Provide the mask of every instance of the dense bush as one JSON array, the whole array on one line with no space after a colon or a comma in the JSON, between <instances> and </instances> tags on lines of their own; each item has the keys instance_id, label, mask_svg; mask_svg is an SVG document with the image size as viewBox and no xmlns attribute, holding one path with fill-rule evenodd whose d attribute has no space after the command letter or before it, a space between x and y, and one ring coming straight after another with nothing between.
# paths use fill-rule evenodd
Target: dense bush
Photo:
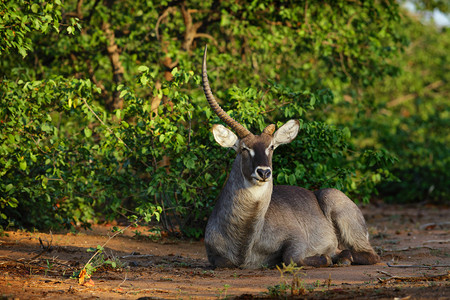
<instances>
[{"instance_id":1,"label":"dense bush","mask_svg":"<svg viewBox=\"0 0 450 300\"><path fill-rule=\"evenodd\" d=\"M3 219L24 226L50 227L79 224L86 225L100 215L107 218L114 218L121 214L130 215L129 210L145 217L145 221L160 217L164 228L173 231L181 230L186 234L198 237L202 232L202 226L226 177L232 153L224 158L222 149L213 143L209 132L210 124L219 121L206 106L203 97L192 98L181 89L191 82L198 86L200 80L191 74L175 70L173 80L162 85L162 92L171 100L168 105L160 106L158 112L150 113L151 102L137 97L132 90L121 87L121 95L126 101L126 108L110 115L92 104L92 99L98 91L89 80L66 80L58 78L30 83L5 81L2 90L2 114L1 153L3 168L1 184ZM347 162L349 133L321 123L304 121L302 125L302 136L290 148L282 149L275 159L278 183L299 184L309 187L333 186L354 191L361 179L354 176L355 164ZM330 93L316 94L292 91L279 85L269 85L264 95L251 88L244 90L235 88L227 92L236 106L231 114L258 133L265 125L263 110L279 110L279 118L286 120L293 115L297 116L313 108L316 101L330 101ZM148 69L144 67L139 80L150 86L154 84ZM288 102L280 107L272 99ZM261 106L255 99L263 97ZM367 168L360 168L360 172L367 172ZM237 110L245 113L236 115ZM379 173L372 170L372 176Z\"/></svg>"},{"instance_id":2,"label":"dense bush","mask_svg":"<svg viewBox=\"0 0 450 300\"><path fill-rule=\"evenodd\" d=\"M200 86L198 73L204 44L211 44L208 63L210 80L215 93L225 110L256 134L270 122L279 125L292 118L301 119L301 131L294 143L278 148L274 158L276 184L296 184L309 188L336 187L350 194L355 200L366 201L377 192L377 185L394 178L393 170L408 170L408 163L399 156L401 162L393 169L394 158L384 148L397 152L397 142L403 143L390 128L390 120L362 117L357 113L383 108L374 100L379 84L385 76L395 76L404 65L392 62L412 32L402 31L400 11L396 2L374 1L357 4L343 0L314 5L307 1L254 1L250 4L222 1L96 1L87 3L78 1L10 1L2 2L0 69L0 188L1 226L17 226L45 228L84 226L99 220L109 220L124 216L150 221L158 220L164 229L196 237L201 236L205 221L225 180L234 154L216 145L208 129L220 120L208 108ZM374 136L373 128L385 128L387 140L377 139L375 143L363 143L362 129L370 139ZM442 136L439 131L434 144L442 145ZM444 173L445 162L440 157L438 166ZM425 144L416 144L420 151L427 151ZM354 95L352 105L344 100ZM411 122L411 130L418 126L418 122ZM443 114L436 126L447 117ZM409 167L418 170L413 162Z\"/></svg>"},{"instance_id":3,"label":"dense bush","mask_svg":"<svg viewBox=\"0 0 450 300\"><path fill-rule=\"evenodd\" d=\"M376 86L366 89L361 102L354 101L342 103L341 108L336 107L337 114L335 118L351 128L354 135L354 143L364 147L379 149L385 148L398 157L398 162L388 169L397 176L398 180L380 183L379 189L383 199L396 203L419 202L430 202L437 203L448 202L450 198L450 158L448 152L450 141L449 87L450 77L449 67L450 63L449 49L450 45L450 31L446 29L438 29L433 25L425 26L413 17L404 19L404 30L410 38L410 45L398 58L396 63L402 71L397 77L388 77ZM353 120L352 124L347 120Z\"/></svg>"}]
</instances>

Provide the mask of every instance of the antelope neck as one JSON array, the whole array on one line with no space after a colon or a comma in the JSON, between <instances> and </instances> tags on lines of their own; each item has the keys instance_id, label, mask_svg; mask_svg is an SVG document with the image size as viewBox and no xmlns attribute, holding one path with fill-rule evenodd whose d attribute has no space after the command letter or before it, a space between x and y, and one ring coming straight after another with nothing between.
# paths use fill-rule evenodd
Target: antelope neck
<instances>
[{"instance_id":1,"label":"antelope neck","mask_svg":"<svg viewBox=\"0 0 450 300\"><path fill-rule=\"evenodd\" d=\"M273 185L271 179L262 185L258 185L247 181L241 171L241 161L239 154L234 161L230 175L219 198L218 204L221 212L220 217L221 228L225 230L224 234L237 243L233 250L236 258L235 264L240 265L245 262L247 255L263 225L264 225L265 215L270 202Z\"/></svg>"}]
</instances>

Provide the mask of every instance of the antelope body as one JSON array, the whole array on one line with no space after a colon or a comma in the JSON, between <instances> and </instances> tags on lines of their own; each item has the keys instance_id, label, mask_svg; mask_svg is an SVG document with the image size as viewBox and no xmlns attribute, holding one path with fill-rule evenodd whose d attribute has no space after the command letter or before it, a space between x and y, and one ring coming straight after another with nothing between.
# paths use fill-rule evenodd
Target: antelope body
<instances>
[{"instance_id":1,"label":"antelope body","mask_svg":"<svg viewBox=\"0 0 450 300\"><path fill-rule=\"evenodd\" d=\"M335 189L324 189L313 192L296 186L273 186L272 171L272 153L279 145L290 143L297 135L299 128L299 121L290 120L276 131L274 125L268 125L260 135L254 135L224 112L214 98L209 85L206 68L206 48L205 46L202 74L205 95L212 109L236 134L222 125L214 125L213 130L214 139L222 146L233 148L237 153L228 178L208 221L205 234L205 244L209 262L215 267L232 267L255 268L293 262L299 265L326 266L334 263L351 264L374 264L379 262L379 257L374 251L369 242L367 229L363 215L357 206L343 193Z\"/></svg>"}]
</instances>

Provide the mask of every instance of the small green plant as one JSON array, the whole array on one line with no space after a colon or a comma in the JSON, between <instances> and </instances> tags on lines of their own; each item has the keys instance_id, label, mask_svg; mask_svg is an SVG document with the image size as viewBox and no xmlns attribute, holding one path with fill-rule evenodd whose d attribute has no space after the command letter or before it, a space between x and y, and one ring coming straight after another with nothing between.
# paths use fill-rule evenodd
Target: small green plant
<instances>
[{"instance_id":1,"label":"small green plant","mask_svg":"<svg viewBox=\"0 0 450 300\"><path fill-rule=\"evenodd\" d=\"M88 248L86 252L95 252L89 260L84 266L82 270L73 273L72 278L78 278L79 284L86 285L93 285L90 278L95 271L101 266L108 265L115 269L123 268L126 265L116 257L112 256L112 259L108 258L105 259L104 253L104 248L108 242L119 234L121 234L130 227L135 225L141 219L137 219L135 222L122 229L115 226L111 230L113 234L103 245L99 245L95 248Z\"/></svg>"},{"instance_id":2,"label":"small green plant","mask_svg":"<svg viewBox=\"0 0 450 300\"><path fill-rule=\"evenodd\" d=\"M48 272L49 271L52 269L53 265L53 263L50 263L47 258L46 263L47 266L44 272L46 277Z\"/></svg>"},{"instance_id":3,"label":"small green plant","mask_svg":"<svg viewBox=\"0 0 450 300\"><path fill-rule=\"evenodd\" d=\"M105 255L103 246L98 245L97 248L88 248L86 252L95 252L91 258L81 271L75 272L72 277L75 278L81 278L83 282L87 278L89 278L96 272L98 268L103 267L110 267L113 269L122 269L126 265L117 257L113 256L113 255L109 257Z\"/></svg>"},{"instance_id":4,"label":"small green plant","mask_svg":"<svg viewBox=\"0 0 450 300\"><path fill-rule=\"evenodd\" d=\"M287 290L291 289L291 285L285 283L281 283L273 286L269 286L267 287L268 291L268 294L272 297L286 297L287 295Z\"/></svg>"},{"instance_id":5,"label":"small green plant","mask_svg":"<svg viewBox=\"0 0 450 300\"><path fill-rule=\"evenodd\" d=\"M306 294L307 290L305 287L304 281L300 277L300 275L307 275L301 271L304 267L298 267L296 263L291 262L287 267L284 262L281 267L277 265L277 269L280 274L280 284L273 286L268 286L268 294L273 297L284 297L288 296L288 292L290 289L290 295L293 296L298 295L302 295ZM291 283L288 283L288 279L284 274L289 274L292 276Z\"/></svg>"},{"instance_id":6,"label":"small green plant","mask_svg":"<svg viewBox=\"0 0 450 300\"><path fill-rule=\"evenodd\" d=\"M228 288L231 286L227 284L224 284L224 288L218 290L219 294L218 295L218 299L225 299L227 298L227 294Z\"/></svg>"}]
</instances>

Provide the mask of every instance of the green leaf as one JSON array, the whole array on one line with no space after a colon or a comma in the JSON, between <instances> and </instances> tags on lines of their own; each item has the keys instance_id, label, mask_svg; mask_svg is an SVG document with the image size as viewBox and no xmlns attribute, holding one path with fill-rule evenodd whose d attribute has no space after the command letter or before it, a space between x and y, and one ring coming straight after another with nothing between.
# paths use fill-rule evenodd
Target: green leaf
<instances>
[{"instance_id":1,"label":"green leaf","mask_svg":"<svg viewBox=\"0 0 450 300\"><path fill-rule=\"evenodd\" d=\"M5 187L5 192L8 192L15 186L11 183L9 184Z\"/></svg>"},{"instance_id":2,"label":"green leaf","mask_svg":"<svg viewBox=\"0 0 450 300\"><path fill-rule=\"evenodd\" d=\"M183 162L185 166L189 169L194 169L196 165L195 161L197 160L197 157L193 156L188 157L184 158Z\"/></svg>"},{"instance_id":3,"label":"green leaf","mask_svg":"<svg viewBox=\"0 0 450 300\"><path fill-rule=\"evenodd\" d=\"M316 96L313 94L311 94L310 101L310 106L314 106L314 105L316 102Z\"/></svg>"},{"instance_id":4,"label":"green leaf","mask_svg":"<svg viewBox=\"0 0 450 300\"><path fill-rule=\"evenodd\" d=\"M292 175L289 175L288 180L289 185L296 185L296 178L294 174L290 174Z\"/></svg>"},{"instance_id":5,"label":"green leaf","mask_svg":"<svg viewBox=\"0 0 450 300\"><path fill-rule=\"evenodd\" d=\"M127 93L128 95L128 91L126 90L122 90L119 96L121 98L123 98Z\"/></svg>"},{"instance_id":6,"label":"green leaf","mask_svg":"<svg viewBox=\"0 0 450 300\"><path fill-rule=\"evenodd\" d=\"M138 67L138 71L142 73L145 72L149 71L149 67L143 65Z\"/></svg>"},{"instance_id":7,"label":"green leaf","mask_svg":"<svg viewBox=\"0 0 450 300\"><path fill-rule=\"evenodd\" d=\"M24 58L26 57L27 53L26 49L23 47L18 47L18 50L19 52L22 56Z\"/></svg>"},{"instance_id":8,"label":"green leaf","mask_svg":"<svg viewBox=\"0 0 450 300\"><path fill-rule=\"evenodd\" d=\"M41 127L42 131L47 132L47 133L52 131L52 127L47 123L45 123L41 125Z\"/></svg>"},{"instance_id":9,"label":"green leaf","mask_svg":"<svg viewBox=\"0 0 450 300\"><path fill-rule=\"evenodd\" d=\"M85 136L88 138L92 136L92 130L91 130L87 127L85 127L84 132Z\"/></svg>"},{"instance_id":10,"label":"green leaf","mask_svg":"<svg viewBox=\"0 0 450 300\"><path fill-rule=\"evenodd\" d=\"M33 5L32 3L31 9L33 13L37 13L39 10L39 5L35 3Z\"/></svg>"},{"instance_id":11,"label":"green leaf","mask_svg":"<svg viewBox=\"0 0 450 300\"><path fill-rule=\"evenodd\" d=\"M20 169L22 170L26 170L27 168L27 164L25 160L22 160L19 165L20 165Z\"/></svg>"}]
</instances>

